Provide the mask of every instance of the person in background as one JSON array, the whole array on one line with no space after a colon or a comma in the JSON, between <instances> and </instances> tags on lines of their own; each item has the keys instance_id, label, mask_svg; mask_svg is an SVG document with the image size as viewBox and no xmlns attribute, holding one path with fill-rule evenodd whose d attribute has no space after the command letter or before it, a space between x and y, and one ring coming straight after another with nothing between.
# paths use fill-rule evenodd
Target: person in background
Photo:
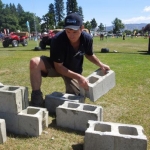
<instances>
[{"instance_id":1,"label":"person in background","mask_svg":"<svg viewBox=\"0 0 150 150\"><path fill-rule=\"evenodd\" d=\"M0 33L0 41L3 41L4 37L4 35L1 31Z\"/></svg>"},{"instance_id":2,"label":"person in background","mask_svg":"<svg viewBox=\"0 0 150 150\"><path fill-rule=\"evenodd\" d=\"M90 34L81 31L84 27L82 22L82 18L76 13L72 13L67 16L66 17L64 23L64 29L66 30L57 33L53 38L51 44L50 52L50 56L49 57L45 56L35 57L30 60L30 80L32 89L31 98L31 104L32 106L43 107L44 103L42 91L41 92L42 77L61 77L63 78L66 89L66 93L78 95L80 95L80 93L79 86L80 86L86 90L88 90L88 80L82 75L83 67L82 69L84 58L84 56L91 62L99 67L105 72L110 69L110 67L99 60L93 52L93 39Z\"/></svg>"}]
</instances>

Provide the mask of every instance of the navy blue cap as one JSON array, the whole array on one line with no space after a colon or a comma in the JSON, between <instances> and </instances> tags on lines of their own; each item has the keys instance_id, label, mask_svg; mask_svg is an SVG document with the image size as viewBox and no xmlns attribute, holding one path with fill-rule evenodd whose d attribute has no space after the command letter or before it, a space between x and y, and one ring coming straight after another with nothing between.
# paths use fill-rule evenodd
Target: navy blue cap
<instances>
[{"instance_id":1,"label":"navy blue cap","mask_svg":"<svg viewBox=\"0 0 150 150\"><path fill-rule=\"evenodd\" d=\"M68 29L78 30L82 25L82 19L80 15L76 13L72 13L68 15L65 19L65 23L64 27L65 29L70 28Z\"/></svg>"}]
</instances>

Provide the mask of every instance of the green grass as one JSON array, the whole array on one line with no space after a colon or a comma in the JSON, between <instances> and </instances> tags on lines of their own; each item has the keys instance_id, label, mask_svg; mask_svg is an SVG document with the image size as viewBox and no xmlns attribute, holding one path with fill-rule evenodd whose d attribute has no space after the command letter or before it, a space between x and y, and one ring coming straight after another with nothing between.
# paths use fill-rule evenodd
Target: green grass
<instances>
[{"instance_id":1,"label":"green grass","mask_svg":"<svg viewBox=\"0 0 150 150\"><path fill-rule=\"evenodd\" d=\"M144 129L144 132L149 142L150 138L150 72L150 56L147 52L148 48L148 40L141 37L130 39L132 38L126 38L126 40L122 40L122 38L110 38L100 41L98 37L94 37L94 51L97 57L103 62L108 64L115 73L116 77L116 86L103 96L96 101L97 102L92 102L88 99L86 99L86 103L94 104L95 105L99 105L103 107L103 115L104 121L110 122L114 122L137 125L141 125ZM78 132L68 129L60 128L56 126L55 117L53 116L49 116L49 128L45 130L48 133L42 133L42 135L38 137L27 137L18 135L8 134L7 142L0 145L0 149L17 150L27 149L38 150L82 150L84 141L84 133ZM29 45L25 47L20 46L16 48L8 47L10 48L3 48L0 42L0 82L6 85L15 85L24 86L28 87L29 91L29 98L30 100L31 89L30 85L29 72L29 62L32 57L43 55L49 55L49 50L41 51L35 51L32 49L38 44L34 41L29 41ZM49 94L55 91L61 92L65 92L63 81L61 78L43 78L42 87L41 87L44 95ZM84 64L84 68L83 75L87 76L97 69L99 68L85 59ZM109 48L110 52L108 53L100 53L101 48ZM150 150L150 145L148 141L148 149ZM117 49L117 53L112 52Z\"/></svg>"}]
</instances>

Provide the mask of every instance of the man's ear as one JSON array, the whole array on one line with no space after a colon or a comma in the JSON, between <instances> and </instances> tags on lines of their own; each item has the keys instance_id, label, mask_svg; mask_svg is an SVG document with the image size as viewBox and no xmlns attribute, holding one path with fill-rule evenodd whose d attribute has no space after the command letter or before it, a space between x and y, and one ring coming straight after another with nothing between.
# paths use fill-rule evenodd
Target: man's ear
<instances>
[{"instance_id":1,"label":"man's ear","mask_svg":"<svg viewBox=\"0 0 150 150\"><path fill-rule=\"evenodd\" d=\"M84 29L84 25L83 26L82 24L81 29Z\"/></svg>"}]
</instances>

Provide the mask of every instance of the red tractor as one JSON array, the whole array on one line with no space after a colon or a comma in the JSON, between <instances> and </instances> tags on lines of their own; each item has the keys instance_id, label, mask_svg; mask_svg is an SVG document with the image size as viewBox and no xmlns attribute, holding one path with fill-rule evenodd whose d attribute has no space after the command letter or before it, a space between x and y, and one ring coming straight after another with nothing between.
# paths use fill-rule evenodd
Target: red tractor
<instances>
[{"instance_id":1,"label":"red tractor","mask_svg":"<svg viewBox=\"0 0 150 150\"><path fill-rule=\"evenodd\" d=\"M20 43L21 44L23 45L21 46L27 46L28 44L27 37L28 39L28 33L26 32L22 32L18 33L14 32L11 32L10 34L4 37L3 42L3 46L4 48L9 47L10 43L13 47L18 47Z\"/></svg>"}]
</instances>

